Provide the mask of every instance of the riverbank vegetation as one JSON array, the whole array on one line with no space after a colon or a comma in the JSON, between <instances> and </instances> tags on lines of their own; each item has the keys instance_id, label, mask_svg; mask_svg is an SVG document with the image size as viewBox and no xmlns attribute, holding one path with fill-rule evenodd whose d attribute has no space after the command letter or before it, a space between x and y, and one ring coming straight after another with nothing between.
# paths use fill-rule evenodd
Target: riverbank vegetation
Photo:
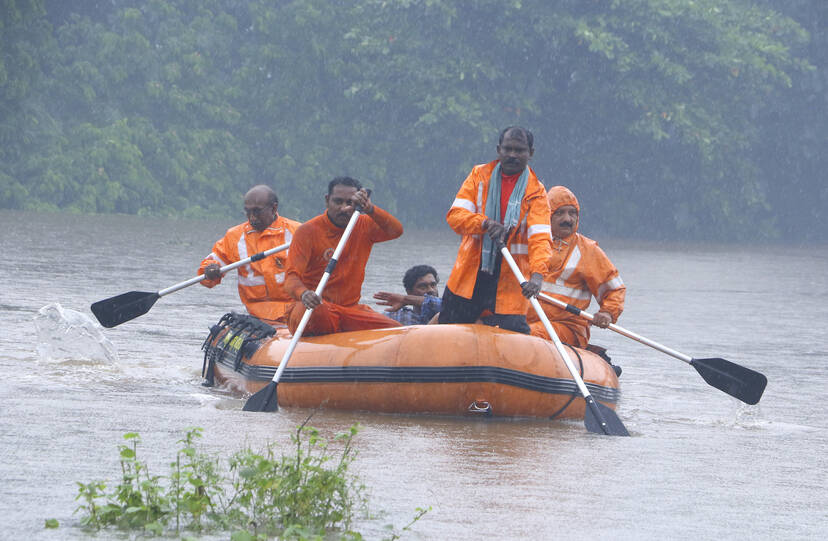
<instances>
[{"instance_id":1,"label":"riverbank vegetation","mask_svg":"<svg viewBox=\"0 0 828 541\"><path fill-rule=\"evenodd\" d=\"M363 539L359 532L351 530L357 513L366 513L367 499L362 485L349 469L355 457L353 439L358 429L356 425L334 437L332 449L316 428L309 427L305 421L291 436L293 453L278 455L272 444L260 453L247 448L235 453L224 467L219 459L200 450L196 440L202 436L199 428L187 430L167 476L151 474L146 463L139 458L140 436L135 433L124 434L125 443L118 446L122 477L115 485L102 481L78 482L80 525L86 529L97 530L111 527L157 535L170 534L189 536L208 533L231 532L232 541L269 539L275 536L287 539ZM389 525L390 539L396 539L426 513L428 509L418 509L412 521L398 531Z\"/></svg>"},{"instance_id":2,"label":"riverbank vegetation","mask_svg":"<svg viewBox=\"0 0 828 541\"><path fill-rule=\"evenodd\" d=\"M570 0L482 0L471 3L425 0L330 2L326 0L115 0L96 2L13 0L0 3L0 208L83 212L241 217L241 194L254 183L267 182L279 191L282 214L302 221L321 211L325 183L334 175L351 174L374 189L374 200L414 227L440 225L460 183L472 165L493 159L498 130L510 124L525 125L537 135L533 166L547 185L567 184L580 196L589 230L621 237L759 239L787 236L825 240L824 209L828 207L828 188L821 179L826 166L828 40L824 32L828 4L822 0Z\"/></svg>"}]
</instances>

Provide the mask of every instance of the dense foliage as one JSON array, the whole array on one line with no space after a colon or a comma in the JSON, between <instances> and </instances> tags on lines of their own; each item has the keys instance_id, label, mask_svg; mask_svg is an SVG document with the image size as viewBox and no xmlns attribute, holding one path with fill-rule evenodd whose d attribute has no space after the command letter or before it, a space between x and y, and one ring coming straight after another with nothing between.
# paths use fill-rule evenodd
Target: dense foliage
<instances>
[{"instance_id":1,"label":"dense foliage","mask_svg":"<svg viewBox=\"0 0 828 541\"><path fill-rule=\"evenodd\" d=\"M356 2L239 0L117 0L75 3L55 0L0 0L0 208L65 209L81 212L241 216L241 194L254 183L270 182L281 196L281 213L303 221L321 210L325 183L334 175L351 174L375 189L374 200L413 226L439 225L470 165L493 159L499 128L524 124L536 134L535 168L545 183L570 185L583 201L585 230L625 237L681 237L768 238L808 231L825 238L823 210L828 204L828 189L820 182L826 137L825 1L813 0L773 3L767 0L481 0L470 4L439 0L361 0Z\"/></svg>"},{"instance_id":2,"label":"dense foliage","mask_svg":"<svg viewBox=\"0 0 828 541\"><path fill-rule=\"evenodd\" d=\"M139 459L140 436L136 433L124 434L126 443L119 445L121 480L109 489L105 481L78 482L80 525L86 529L97 530L111 527L157 535L166 534L230 532L233 541L273 539L362 539L362 535L350 528L355 514L364 509L367 502L362 486L348 469L356 456L352 444L357 431L356 425L334 438L341 449L336 454L317 430L307 425L307 419L291 437L294 452L277 456L272 445L260 454L248 448L235 453L224 468L218 458L208 455L197 446L196 439L201 437L201 428L190 429L180 442L181 446L167 476L151 474L146 463ZM430 509L419 509L411 522L398 531L389 524L390 539L397 539ZM46 528L60 527L56 520L46 520Z\"/></svg>"}]
</instances>

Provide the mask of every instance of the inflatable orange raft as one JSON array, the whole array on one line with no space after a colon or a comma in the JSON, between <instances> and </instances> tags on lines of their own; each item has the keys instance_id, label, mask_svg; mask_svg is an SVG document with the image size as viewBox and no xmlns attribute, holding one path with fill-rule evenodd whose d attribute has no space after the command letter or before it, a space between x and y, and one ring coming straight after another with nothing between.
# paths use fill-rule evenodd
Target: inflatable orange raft
<instances>
[{"instance_id":1,"label":"inflatable orange raft","mask_svg":"<svg viewBox=\"0 0 828 541\"><path fill-rule=\"evenodd\" d=\"M281 377L278 388L279 406L380 412L454 415L481 414L506 417L583 418L585 404L568 370L551 343L538 338L482 325L421 325L389 329L349 332L300 339ZM227 314L212 329L203 346L205 353L204 375L209 386L215 382L238 391L255 393L271 381L289 342L286 328L277 330L249 315ZM619 400L618 378L607 356L567 346L570 356L594 398L613 409Z\"/></svg>"}]
</instances>

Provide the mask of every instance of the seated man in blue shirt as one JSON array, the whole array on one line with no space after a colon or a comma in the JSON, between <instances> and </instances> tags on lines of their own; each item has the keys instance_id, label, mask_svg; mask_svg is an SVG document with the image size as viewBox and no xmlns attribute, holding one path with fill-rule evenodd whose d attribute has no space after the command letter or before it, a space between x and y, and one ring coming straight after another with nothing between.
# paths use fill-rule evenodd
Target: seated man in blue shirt
<instances>
[{"instance_id":1,"label":"seated man in blue shirt","mask_svg":"<svg viewBox=\"0 0 828 541\"><path fill-rule=\"evenodd\" d=\"M384 314L404 325L428 324L433 317L441 310L441 300L437 287L439 279L436 270L428 265L416 265L406 272L403 279L406 295L386 292L378 292L373 297L379 300L378 304L382 306L388 306Z\"/></svg>"}]
</instances>

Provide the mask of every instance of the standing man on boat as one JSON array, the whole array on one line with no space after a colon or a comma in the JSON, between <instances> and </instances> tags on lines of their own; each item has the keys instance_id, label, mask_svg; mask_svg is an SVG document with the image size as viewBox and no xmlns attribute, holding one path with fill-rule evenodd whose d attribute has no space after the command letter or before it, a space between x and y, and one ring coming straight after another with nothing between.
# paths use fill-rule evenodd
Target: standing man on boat
<instances>
[{"instance_id":1,"label":"standing man on boat","mask_svg":"<svg viewBox=\"0 0 828 541\"><path fill-rule=\"evenodd\" d=\"M463 183L447 215L447 222L462 238L457 258L445 288L439 323L474 323L479 318L486 324L527 334L530 330L525 317L529 304L527 299L538 294L551 255L549 239L550 230L549 221L550 217L545 188L527 164L534 152L533 135L525 128L513 126L502 130L497 148L498 159L489 163L475 166ZM502 242L507 246L524 275L532 273L527 283L519 284L508 266L502 268L499 246Z\"/></svg>"},{"instance_id":2,"label":"standing man on boat","mask_svg":"<svg viewBox=\"0 0 828 541\"><path fill-rule=\"evenodd\" d=\"M381 291L375 294L374 298L379 300L378 305L389 306L384 314L404 325L414 325L427 324L440 312L442 303L437 287L439 280L437 272L434 268L428 265L416 265L407 270L403 278L403 283L406 293L405 295Z\"/></svg>"},{"instance_id":3,"label":"standing man on boat","mask_svg":"<svg viewBox=\"0 0 828 541\"><path fill-rule=\"evenodd\" d=\"M580 207L577 198L570 190L562 186L554 186L548 190L548 200L551 211L551 227L553 255L549 273L544 277L543 293L583 310L588 309L592 296L596 298L600 308L594 315L592 324L604 329L617 320L623 310L626 289L617 269L595 241L577 233ZM542 307L562 342L583 348L587 346L590 336L589 323L586 319L568 312L550 303L540 302ZM542 323L531 309L527 315L532 335L550 339Z\"/></svg>"},{"instance_id":4,"label":"standing man on boat","mask_svg":"<svg viewBox=\"0 0 828 541\"><path fill-rule=\"evenodd\" d=\"M265 185L257 185L250 189L244 197L244 211L249 220L230 229L214 244L212 252L202 261L198 273L207 276L200 284L210 288L220 283L223 278L218 268L250 257L257 253L291 242L293 234L301 223L278 215L278 197L272 189ZM288 250L245 265L237 269L238 291L241 300L250 314L270 324L284 323L286 311L292 300L284 288L286 259Z\"/></svg>"},{"instance_id":5,"label":"standing man on boat","mask_svg":"<svg viewBox=\"0 0 828 541\"><path fill-rule=\"evenodd\" d=\"M367 305L359 304L365 269L373 244L398 238L403 232L402 224L388 212L372 204L367 192L358 180L348 177L337 177L330 181L325 199L327 207L326 212L308 221L296 230L287 263L286 290L296 301L290 307L287 322L291 333L295 332L306 309L314 309L304 331L304 335L320 335L338 332L401 326L396 321L376 312ZM320 298L314 292L356 207L362 208L361 213Z\"/></svg>"}]
</instances>

